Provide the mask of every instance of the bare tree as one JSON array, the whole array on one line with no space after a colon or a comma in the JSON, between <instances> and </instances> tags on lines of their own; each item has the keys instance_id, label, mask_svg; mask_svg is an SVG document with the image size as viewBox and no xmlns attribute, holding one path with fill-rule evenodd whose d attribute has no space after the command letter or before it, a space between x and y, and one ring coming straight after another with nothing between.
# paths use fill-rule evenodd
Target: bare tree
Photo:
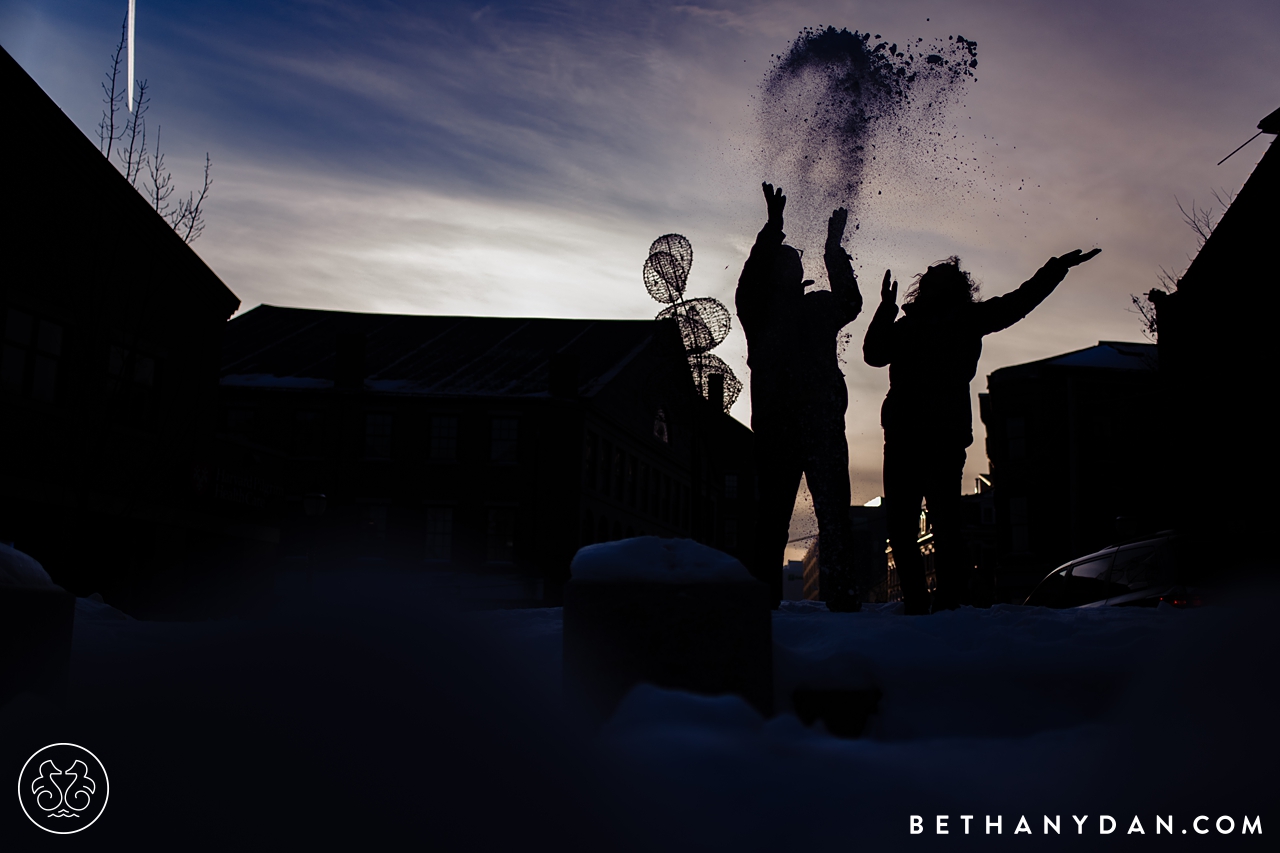
<instances>
[{"instance_id":1,"label":"bare tree","mask_svg":"<svg viewBox=\"0 0 1280 853\"><path fill-rule=\"evenodd\" d=\"M160 147L160 129L157 125L152 149L148 150L145 118L150 101L147 95L147 80L133 81L137 88L135 107L121 127L118 114L126 94L120 71L121 61L127 47L127 15L102 88L104 92L104 111L99 127L100 148L104 156L111 160L114 153L117 166L132 186L139 191L188 245L200 237L204 229L204 205L211 187L211 157L206 153L203 183L200 192L189 192L187 200L179 199L176 205L171 205L169 200L174 191L171 174L164 166L164 156Z\"/></svg>"},{"instance_id":2,"label":"bare tree","mask_svg":"<svg viewBox=\"0 0 1280 853\"><path fill-rule=\"evenodd\" d=\"M160 149L160 132L161 128L157 125L154 151L147 156L147 167L150 183L148 187L148 200L159 214L169 220L169 204L168 200L174 191L171 182L171 175L164 167L164 156Z\"/></svg>"},{"instance_id":3,"label":"bare tree","mask_svg":"<svg viewBox=\"0 0 1280 853\"><path fill-rule=\"evenodd\" d=\"M210 173L211 169L211 158L206 154L203 185L199 193L190 192L187 200L180 200L175 210L171 212L169 219L176 232L189 244L199 237L204 229L203 204L207 197L212 184Z\"/></svg>"},{"instance_id":4,"label":"bare tree","mask_svg":"<svg viewBox=\"0 0 1280 853\"><path fill-rule=\"evenodd\" d=\"M120 138L123 131L116 128L116 117L126 93L120 87L120 69L121 59L126 47L127 31L127 16L122 26L122 33L113 56L110 71L105 75L108 82L101 83L105 95L104 102L106 107L99 127L100 147L101 153L109 159L115 144Z\"/></svg>"},{"instance_id":5,"label":"bare tree","mask_svg":"<svg viewBox=\"0 0 1280 853\"><path fill-rule=\"evenodd\" d=\"M1224 189L1211 191L1216 203L1207 207L1198 207L1193 198L1189 209L1175 198L1176 203L1185 223L1197 236L1197 252L1202 248L1217 225L1222 215L1234 199L1236 195ZM1141 317L1143 335L1153 342L1158 338L1157 312L1149 294L1131 295L1132 310ZM1174 271L1161 267L1157 275L1158 288L1169 295L1177 291L1180 280L1187 270Z\"/></svg>"},{"instance_id":6,"label":"bare tree","mask_svg":"<svg viewBox=\"0 0 1280 853\"><path fill-rule=\"evenodd\" d=\"M136 82L138 92L134 109L127 119L123 133L122 139L127 141L127 146L117 148L117 157L125 177L139 192L145 192L144 188L139 188L138 182L146 165L147 160L145 115L149 104L149 99L146 95L148 85L146 80Z\"/></svg>"}]
</instances>

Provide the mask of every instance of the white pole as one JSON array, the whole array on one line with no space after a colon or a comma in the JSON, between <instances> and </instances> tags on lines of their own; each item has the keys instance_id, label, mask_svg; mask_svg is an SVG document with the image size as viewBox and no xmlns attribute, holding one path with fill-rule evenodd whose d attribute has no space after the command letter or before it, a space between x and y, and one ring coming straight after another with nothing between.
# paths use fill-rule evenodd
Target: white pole
<instances>
[{"instance_id":1,"label":"white pole","mask_svg":"<svg viewBox=\"0 0 1280 853\"><path fill-rule=\"evenodd\" d=\"M127 40L127 68L128 72L127 89L128 93L127 100L128 111L132 112L134 108L133 101L133 92L135 72L135 57L134 44L135 22L135 0L129 0L128 9Z\"/></svg>"}]
</instances>

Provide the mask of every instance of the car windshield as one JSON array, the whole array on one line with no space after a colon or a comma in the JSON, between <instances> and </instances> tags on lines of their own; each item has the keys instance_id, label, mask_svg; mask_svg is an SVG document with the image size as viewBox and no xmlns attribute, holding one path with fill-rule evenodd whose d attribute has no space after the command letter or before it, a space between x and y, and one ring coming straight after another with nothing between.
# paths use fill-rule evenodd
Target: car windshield
<instances>
[{"instance_id":1,"label":"car windshield","mask_svg":"<svg viewBox=\"0 0 1280 853\"><path fill-rule=\"evenodd\" d=\"M1033 591L1024 602L1028 605L1058 608L1068 606L1064 603L1065 581L1070 567L1063 567L1056 570L1044 579Z\"/></svg>"},{"instance_id":2,"label":"car windshield","mask_svg":"<svg viewBox=\"0 0 1280 853\"><path fill-rule=\"evenodd\" d=\"M1078 606L1107 599L1110 591L1106 575L1111 566L1115 551L1110 551L1103 554L1086 560L1072 567L1067 586L1067 607Z\"/></svg>"},{"instance_id":3,"label":"car windshield","mask_svg":"<svg viewBox=\"0 0 1280 853\"><path fill-rule=\"evenodd\" d=\"M1112 586L1122 589L1112 595L1126 592L1136 592L1154 584L1166 583L1170 581L1171 568L1168 556L1167 540L1153 540L1124 547L1118 551L1109 579Z\"/></svg>"}]
</instances>

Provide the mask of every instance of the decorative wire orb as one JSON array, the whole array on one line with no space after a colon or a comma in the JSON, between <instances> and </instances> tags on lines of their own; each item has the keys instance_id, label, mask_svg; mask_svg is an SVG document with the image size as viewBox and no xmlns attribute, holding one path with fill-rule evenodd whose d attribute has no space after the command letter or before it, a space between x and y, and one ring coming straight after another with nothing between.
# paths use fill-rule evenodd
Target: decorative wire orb
<instances>
[{"instance_id":1,"label":"decorative wire orb","mask_svg":"<svg viewBox=\"0 0 1280 853\"><path fill-rule=\"evenodd\" d=\"M676 258L665 252L655 252L649 256L644 265L643 272L645 286L652 298L661 303L671 304L677 301L684 293L687 275L687 270L682 270Z\"/></svg>"},{"instance_id":2,"label":"decorative wire orb","mask_svg":"<svg viewBox=\"0 0 1280 853\"><path fill-rule=\"evenodd\" d=\"M691 355L705 353L725 340L731 328L731 315L727 308L715 298L702 297L669 306L658 314L656 319L675 318L679 327L686 352Z\"/></svg>"},{"instance_id":3,"label":"decorative wire orb","mask_svg":"<svg viewBox=\"0 0 1280 853\"><path fill-rule=\"evenodd\" d=\"M675 260L682 271L681 280L687 279L693 260L693 251L690 241L682 235L673 233L661 236L652 243L649 251L650 255L659 252L669 253Z\"/></svg>"},{"instance_id":4,"label":"decorative wire orb","mask_svg":"<svg viewBox=\"0 0 1280 853\"><path fill-rule=\"evenodd\" d=\"M689 355L689 363L692 376L700 394L706 399L710 398L709 388L711 376L716 375L722 376L724 382L723 395L723 409L727 413L742 391L744 385L725 362L717 356L708 353Z\"/></svg>"}]
</instances>

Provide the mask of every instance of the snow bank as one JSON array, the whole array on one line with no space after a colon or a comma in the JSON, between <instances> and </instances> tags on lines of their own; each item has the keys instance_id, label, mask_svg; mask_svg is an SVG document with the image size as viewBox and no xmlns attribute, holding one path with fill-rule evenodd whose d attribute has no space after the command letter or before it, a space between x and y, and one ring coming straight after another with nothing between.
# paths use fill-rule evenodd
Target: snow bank
<instances>
[{"instance_id":1,"label":"snow bank","mask_svg":"<svg viewBox=\"0 0 1280 853\"><path fill-rule=\"evenodd\" d=\"M1274 661L1279 657L1275 586L1251 595L1249 605L1212 604L1195 610L1116 608L1062 610L1006 606L907 618L896 605L868 606L860 613L831 613L813 602L786 602L772 617L778 716L765 720L737 696L706 697L644 685L632 689L597 738L582 746L584 728L562 718L562 610L549 608L441 615L422 579L352 573L343 585L314 583L312 596L280 622L162 623L95 618L89 603L78 602L72 673L76 712L118 739L118 753L149 750L137 773L164 765L176 739L192 737L236 779L255 757L297 742L293 759L318 778L341 755L367 762L323 779L345 799L392 788L358 783L427 765L445 783L431 790L466 794L439 802L426 824L414 810L413 831L470 830L533 793L549 792L557 806L538 814L607 822L562 838L588 837L594 850L874 851L1042 849L1042 814L1063 819L1061 847L1094 845L1101 814L1117 817L1116 848L1140 844L1124 831L1141 814L1148 843L1162 849L1206 846L1189 826L1196 815L1273 815L1274 768L1280 764L1273 728ZM847 741L801 723L788 707L795 687L881 691L883 697L862 738ZM228 831L245 831L227 797L238 788L228 783L171 809L189 827L191 803L216 805ZM582 550L587 575L614 550L635 557L635 541ZM1156 815L1174 815L1176 839L1153 838ZM485 784L512 778L517 795L489 795ZM919 839L908 834L908 815L924 815L928 831ZM982 832L986 816L1003 816L1003 835ZM422 773L398 779L406 791L421 795ZM950 815L951 835L934 834L934 815ZM650 552L689 547L678 541L650 540ZM11 708L0 708L0 729L18 730ZM1022 814L1034 826L1033 838L1012 834ZM606 808L593 799L613 787L624 792ZM456 844L448 849L516 849L506 844ZM1077 838L1072 815L1090 815L1084 838ZM965 835L958 815L976 815L973 834ZM436 752L462 751L441 768ZM383 804L361 801L360 817ZM1234 841L1213 834L1212 850Z\"/></svg>"},{"instance_id":2,"label":"snow bank","mask_svg":"<svg viewBox=\"0 0 1280 853\"><path fill-rule=\"evenodd\" d=\"M88 621L131 621L133 617L107 604L98 597L77 597L75 608L75 618L77 623Z\"/></svg>"},{"instance_id":3,"label":"snow bank","mask_svg":"<svg viewBox=\"0 0 1280 853\"><path fill-rule=\"evenodd\" d=\"M740 561L722 552L688 539L676 539L645 536L586 546L577 552L569 568L574 581L684 584L695 583L751 581L752 577Z\"/></svg>"},{"instance_id":4,"label":"snow bank","mask_svg":"<svg viewBox=\"0 0 1280 853\"><path fill-rule=\"evenodd\" d=\"M60 590L37 560L7 544L0 542L0 587L40 589Z\"/></svg>"}]
</instances>

